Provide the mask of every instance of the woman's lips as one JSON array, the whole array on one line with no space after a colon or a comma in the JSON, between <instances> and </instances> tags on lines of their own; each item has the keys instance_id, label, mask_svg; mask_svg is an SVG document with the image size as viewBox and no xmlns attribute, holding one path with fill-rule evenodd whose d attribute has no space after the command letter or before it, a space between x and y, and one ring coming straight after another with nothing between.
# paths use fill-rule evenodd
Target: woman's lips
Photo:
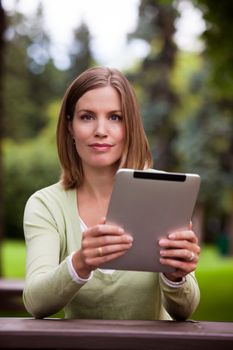
<instances>
[{"instance_id":1,"label":"woman's lips","mask_svg":"<svg viewBox=\"0 0 233 350\"><path fill-rule=\"evenodd\" d=\"M114 146L112 144L102 143L94 143L92 144L91 144L88 146L95 150L100 151L104 151L108 150L112 147Z\"/></svg>"}]
</instances>

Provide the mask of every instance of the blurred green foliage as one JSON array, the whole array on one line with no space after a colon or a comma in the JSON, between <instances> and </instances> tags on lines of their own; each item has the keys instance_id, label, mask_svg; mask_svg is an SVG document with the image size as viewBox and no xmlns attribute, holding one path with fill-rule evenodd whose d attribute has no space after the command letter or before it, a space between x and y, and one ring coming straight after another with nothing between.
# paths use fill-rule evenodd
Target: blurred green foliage
<instances>
[{"instance_id":1,"label":"blurred green foliage","mask_svg":"<svg viewBox=\"0 0 233 350\"><path fill-rule=\"evenodd\" d=\"M173 83L180 97L180 104L175 111L174 118L179 137L173 142L173 146L179 160L181 170L189 172L195 172L201 175L202 181L202 188L199 199L204 203L211 205L214 215L219 215L223 213L230 216L233 206L233 183L231 159L232 155L232 134L233 130L232 126L232 114L228 107L224 108L214 98L206 80L209 75L204 61L189 54L179 54L178 59L178 64L173 73ZM193 69L189 67L190 78L186 80L185 84L180 84L180 71L185 71L192 63Z\"/></svg>"},{"instance_id":2,"label":"blurred green foliage","mask_svg":"<svg viewBox=\"0 0 233 350\"><path fill-rule=\"evenodd\" d=\"M202 228L202 239L214 242L222 235L229 235L229 252L233 253L233 229L232 225L233 199L233 90L229 81L233 82L233 71L229 64L229 58L233 55L230 47L232 27L229 21L229 14L233 4L226 0L214 5L208 0L192 1L195 5L200 7L206 20L207 28L203 36L206 47L202 54L180 52L174 43L175 22L179 16L176 5L180 3L170 0L141 0L139 8L139 20L135 32L130 34L129 39L139 38L145 41L150 48L149 53L128 75L133 82L139 95L145 127L149 138L154 158L154 166L159 169L172 171L193 172L200 174L202 182L198 206L203 212L199 217ZM220 61L223 66L224 78L218 75ZM227 61L220 60L221 50ZM224 23L224 12L227 19Z\"/></svg>"},{"instance_id":3,"label":"blurred green foliage","mask_svg":"<svg viewBox=\"0 0 233 350\"><path fill-rule=\"evenodd\" d=\"M217 1L207 0L193 0L194 5L198 6L202 12L206 23L206 28L202 36L206 44L206 48L205 53L211 67L211 73L209 76L209 84L214 92L216 97L225 100L231 101L232 105L233 89L233 55L232 44L233 30L232 21L233 5L232 1L226 0Z\"/></svg>"},{"instance_id":4,"label":"blurred green foliage","mask_svg":"<svg viewBox=\"0 0 233 350\"><path fill-rule=\"evenodd\" d=\"M49 55L50 39L43 27L43 11L40 6L34 15L27 17L18 12L7 16L7 29L5 35L4 65L3 86L3 111L4 137L13 139L19 142L25 139L34 137L46 126L48 118L46 111L48 104L60 96L63 91L65 83L65 75L55 67Z\"/></svg>"},{"instance_id":5,"label":"blurred green foliage","mask_svg":"<svg viewBox=\"0 0 233 350\"><path fill-rule=\"evenodd\" d=\"M139 18L137 28L128 36L132 40L143 40L149 47L148 55L126 72L136 91L140 102L144 123L154 157L156 168L173 171L196 172L202 176L202 184L199 203L202 210L204 239L213 242L223 234L229 236L232 231L233 192L233 134L232 71L230 46L232 39L232 27L229 15L232 4L227 0L215 4L208 0L193 0L193 4L201 9L207 24L204 39L206 48L202 54L181 52L174 43L175 23L179 15L177 5L180 1L166 0L141 0L139 4ZM55 146L55 131L60 101L68 84L77 74L96 63L91 50L91 37L87 25L83 22L74 32L74 39L69 52L70 66L65 70L59 70L55 65L50 55L50 38L43 26L43 9L40 5L34 15L26 16L18 11L7 13L7 30L5 34L5 60L3 82L3 93L4 111L0 115L4 122L3 154L4 158L4 190L3 203L5 211L5 236L10 237L22 237L22 220L24 207L27 199L33 192L58 180L60 171Z\"/></svg>"},{"instance_id":6,"label":"blurred green foliage","mask_svg":"<svg viewBox=\"0 0 233 350\"><path fill-rule=\"evenodd\" d=\"M149 50L148 54L142 61L138 63L137 69L135 69L128 74L128 78L136 87L139 97L145 129L150 138L152 151L154 160L154 166L158 169L168 170L172 171L177 163L176 155L172 148L172 141L177 137L173 117L174 111L179 101L179 97L171 82L171 75L176 63L176 58L178 49L174 42L173 37L175 33L175 22L178 16L178 12L174 6L171 6L171 1L165 0L158 1L150 0L141 0L139 7L139 18L137 26L134 32L129 35L129 40L140 39L147 43Z\"/></svg>"},{"instance_id":7,"label":"blurred green foliage","mask_svg":"<svg viewBox=\"0 0 233 350\"><path fill-rule=\"evenodd\" d=\"M5 240L3 244L2 251L3 249L3 277L6 278L22 279L25 277L26 261L26 248L25 244L23 240Z\"/></svg>"},{"instance_id":8,"label":"blurred green foliage","mask_svg":"<svg viewBox=\"0 0 233 350\"><path fill-rule=\"evenodd\" d=\"M60 173L60 169L55 146L55 136L54 132L58 111L58 103L53 103L50 107L48 113L50 116L50 121L46 128L42 131L38 137L19 143L9 140L5 140L3 149L4 153L5 183L4 202L6 226L6 235L11 238L15 237L19 238L23 238L23 213L26 202L30 195L39 189L47 186L58 181Z\"/></svg>"}]
</instances>

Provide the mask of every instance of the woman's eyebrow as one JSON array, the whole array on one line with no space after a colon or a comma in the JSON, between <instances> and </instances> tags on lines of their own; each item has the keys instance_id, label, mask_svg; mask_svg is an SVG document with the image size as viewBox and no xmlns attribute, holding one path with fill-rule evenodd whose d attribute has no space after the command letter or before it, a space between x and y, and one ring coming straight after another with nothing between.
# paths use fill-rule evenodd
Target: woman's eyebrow
<instances>
[{"instance_id":1,"label":"woman's eyebrow","mask_svg":"<svg viewBox=\"0 0 233 350\"><path fill-rule=\"evenodd\" d=\"M122 111L120 110L112 110L107 113L109 114L113 114L114 113L118 114L122 114Z\"/></svg>"},{"instance_id":2,"label":"woman's eyebrow","mask_svg":"<svg viewBox=\"0 0 233 350\"><path fill-rule=\"evenodd\" d=\"M94 114L95 112L91 110L87 109L81 109L76 111L78 112L76 113L81 113L85 112L86 113L90 113ZM122 113L122 111L120 110L111 110L107 112L109 113L107 114L118 113Z\"/></svg>"},{"instance_id":3,"label":"woman's eyebrow","mask_svg":"<svg viewBox=\"0 0 233 350\"><path fill-rule=\"evenodd\" d=\"M76 111L78 112L76 113L83 113L81 112L90 113L95 113L93 111L86 109L81 109Z\"/></svg>"}]
</instances>

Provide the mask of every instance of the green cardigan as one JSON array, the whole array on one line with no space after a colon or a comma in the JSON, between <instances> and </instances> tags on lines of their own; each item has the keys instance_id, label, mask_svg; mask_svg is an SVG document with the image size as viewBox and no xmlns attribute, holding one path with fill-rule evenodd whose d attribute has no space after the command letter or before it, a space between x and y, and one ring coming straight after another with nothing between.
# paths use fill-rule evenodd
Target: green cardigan
<instances>
[{"instance_id":1,"label":"green cardigan","mask_svg":"<svg viewBox=\"0 0 233 350\"><path fill-rule=\"evenodd\" d=\"M102 273L99 269L95 271L92 279L83 285L77 284L72 278L68 270L66 257L74 251L80 248L81 242L81 237L79 217L77 209L76 193L74 189L66 191L58 183L41 190L32 195L26 204L24 216L24 228L27 251L26 279L23 297L26 308L34 317L41 318L51 315L64 308L66 318L103 319L152 320L185 319L191 316L199 302L199 289L194 274L186 275L186 282L181 286L176 288L168 286L161 278L159 273L124 271L114 271L112 275Z\"/></svg>"}]
</instances>

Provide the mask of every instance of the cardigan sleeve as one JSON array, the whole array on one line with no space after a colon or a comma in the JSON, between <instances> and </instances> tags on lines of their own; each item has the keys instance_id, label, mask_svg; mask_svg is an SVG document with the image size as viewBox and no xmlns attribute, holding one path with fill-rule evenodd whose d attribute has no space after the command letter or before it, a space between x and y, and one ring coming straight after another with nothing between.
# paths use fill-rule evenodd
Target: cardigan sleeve
<instances>
[{"instance_id":1,"label":"cardigan sleeve","mask_svg":"<svg viewBox=\"0 0 233 350\"><path fill-rule=\"evenodd\" d=\"M162 292L163 305L172 318L176 320L184 320L189 318L196 309L199 303L200 299L200 293L197 281L194 272L186 275L186 280L181 286L177 287L168 286L160 276L160 284Z\"/></svg>"},{"instance_id":2,"label":"cardigan sleeve","mask_svg":"<svg viewBox=\"0 0 233 350\"><path fill-rule=\"evenodd\" d=\"M23 296L24 303L26 308L30 314L37 318L42 318L54 314L63 308L73 297L82 286L77 284L72 278L69 272L66 259L60 262L61 250L61 245L66 243L63 237L64 233L58 231L65 230L65 225L61 228L62 213L59 213L59 207L54 202L52 203L39 192L29 199L26 205L24 215L24 233L25 237L27 254L26 259L26 278Z\"/></svg>"}]
</instances>

